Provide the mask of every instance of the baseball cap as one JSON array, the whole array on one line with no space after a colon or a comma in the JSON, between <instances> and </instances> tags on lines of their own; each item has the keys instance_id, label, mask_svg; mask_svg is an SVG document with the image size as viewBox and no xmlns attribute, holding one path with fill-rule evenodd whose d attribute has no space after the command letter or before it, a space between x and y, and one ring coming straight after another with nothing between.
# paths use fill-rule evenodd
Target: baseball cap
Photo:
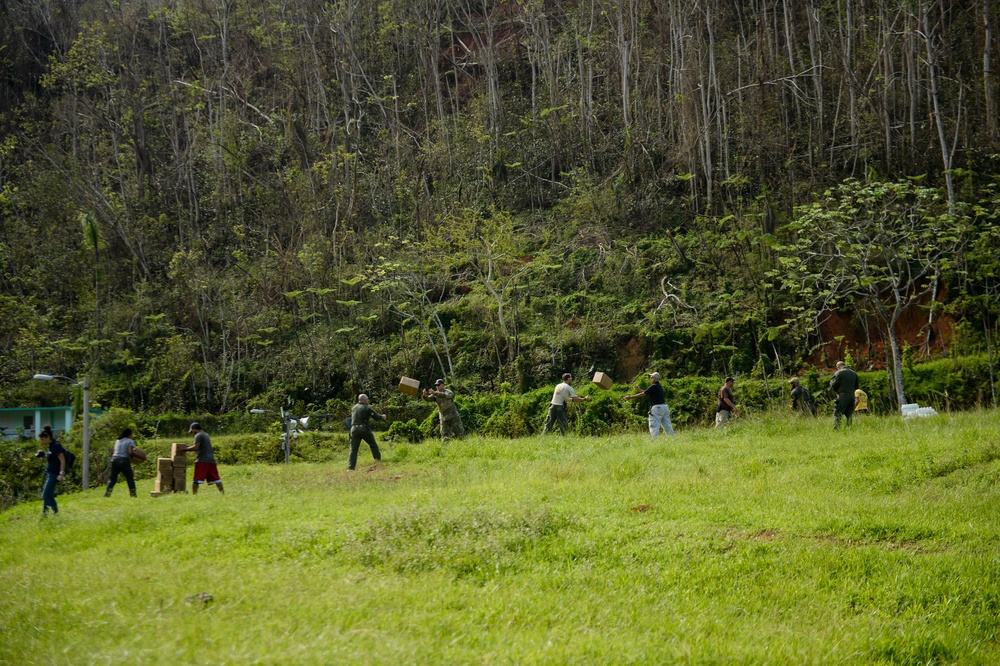
<instances>
[{"instance_id":1,"label":"baseball cap","mask_svg":"<svg viewBox=\"0 0 1000 666\"><path fill-rule=\"evenodd\" d=\"M724 383L735 382L735 379L732 377L726 377L724 381L726 382Z\"/></svg>"},{"instance_id":2,"label":"baseball cap","mask_svg":"<svg viewBox=\"0 0 1000 666\"><path fill-rule=\"evenodd\" d=\"M444 380L442 379L437 379L435 382L435 386L445 384Z\"/></svg>"},{"instance_id":3,"label":"baseball cap","mask_svg":"<svg viewBox=\"0 0 1000 666\"><path fill-rule=\"evenodd\" d=\"M194 422L189 426L189 430L195 430L193 429L202 430L202 427L199 422Z\"/></svg>"}]
</instances>

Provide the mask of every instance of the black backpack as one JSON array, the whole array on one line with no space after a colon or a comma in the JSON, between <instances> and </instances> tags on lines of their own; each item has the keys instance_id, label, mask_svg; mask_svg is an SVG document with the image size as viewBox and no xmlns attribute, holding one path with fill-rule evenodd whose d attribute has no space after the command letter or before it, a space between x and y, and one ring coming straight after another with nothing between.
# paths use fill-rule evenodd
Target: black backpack
<instances>
[{"instance_id":1,"label":"black backpack","mask_svg":"<svg viewBox=\"0 0 1000 666\"><path fill-rule=\"evenodd\" d=\"M77 457L76 454L69 450L64 448L65 468L65 474L67 477L71 473L73 465L74 465Z\"/></svg>"}]
</instances>

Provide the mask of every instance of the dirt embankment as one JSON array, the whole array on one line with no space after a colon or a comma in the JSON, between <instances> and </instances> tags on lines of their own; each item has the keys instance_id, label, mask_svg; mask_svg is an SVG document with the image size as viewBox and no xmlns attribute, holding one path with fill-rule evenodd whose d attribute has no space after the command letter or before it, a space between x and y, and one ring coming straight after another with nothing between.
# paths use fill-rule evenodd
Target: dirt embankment
<instances>
[{"instance_id":1,"label":"dirt embankment","mask_svg":"<svg viewBox=\"0 0 1000 666\"><path fill-rule=\"evenodd\" d=\"M886 367L889 344L881 321L874 315L845 308L824 313L819 330L819 346L809 359L811 364L822 367L833 364L844 357L849 350L857 369L882 369ZM918 355L939 355L945 353L954 336L955 318L938 311L930 320L930 296L902 314L896 326L896 332L901 346L910 345ZM937 295L936 302L943 305L947 300L947 288L942 286Z\"/></svg>"}]
</instances>

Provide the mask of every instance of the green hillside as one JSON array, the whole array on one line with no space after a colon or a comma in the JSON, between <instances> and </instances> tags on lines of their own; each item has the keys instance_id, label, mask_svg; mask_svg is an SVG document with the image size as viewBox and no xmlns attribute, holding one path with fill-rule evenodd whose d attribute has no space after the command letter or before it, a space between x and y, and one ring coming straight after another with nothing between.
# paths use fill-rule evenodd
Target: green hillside
<instances>
[{"instance_id":1,"label":"green hillside","mask_svg":"<svg viewBox=\"0 0 1000 666\"><path fill-rule=\"evenodd\" d=\"M140 497L132 500L122 485L109 500L97 490L60 497L60 515L41 520L39 502L21 504L3 514L1 524L0 664L297 663L994 663L1000 659L999 489L1000 419L995 412L974 412L910 422L870 416L846 432L832 433L827 420L767 418L737 422L728 431L689 430L674 438L640 436L501 439L474 438L453 444L385 444L385 462L375 466L363 450L358 472L348 473L343 450L332 451L336 463L221 467L227 494L208 488L198 494L149 498L150 481L140 481Z\"/></svg>"},{"instance_id":2,"label":"green hillside","mask_svg":"<svg viewBox=\"0 0 1000 666\"><path fill-rule=\"evenodd\" d=\"M603 371L626 383L652 367L668 377L783 376L851 354L860 369L901 368L905 358L992 352L997 345L1000 139L996 0L956 3L915 1L761 2L646 0L364 0L194 3L170 0L43 2L9 0L0 9L0 406L67 403L66 388L30 382L35 372L92 378L96 404L155 413L227 413L283 405L299 413L329 411L363 390L383 399L404 375L428 382L442 376L467 394L549 387L564 372ZM893 403L905 401L902 386L892 386Z\"/></svg>"}]
</instances>

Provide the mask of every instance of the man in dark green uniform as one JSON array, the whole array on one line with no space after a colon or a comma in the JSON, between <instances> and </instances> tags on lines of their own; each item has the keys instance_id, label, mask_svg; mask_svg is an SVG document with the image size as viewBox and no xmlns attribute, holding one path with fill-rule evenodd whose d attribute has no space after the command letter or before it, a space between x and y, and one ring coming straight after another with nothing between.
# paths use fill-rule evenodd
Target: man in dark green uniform
<instances>
[{"instance_id":1,"label":"man in dark green uniform","mask_svg":"<svg viewBox=\"0 0 1000 666\"><path fill-rule=\"evenodd\" d=\"M377 461L381 460L380 451L373 433L368 424L371 418L382 420L386 419L386 415L377 413L369 404L369 397L365 394L359 394L358 403L352 408L351 417L349 470L355 470L360 443L363 440L369 444L373 457Z\"/></svg>"},{"instance_id":2,"label":"man in dark green uniform","mask_svg":"<svg viewBox=\"0 0 1000 666\"><path fill-rule=\"evenodd\" d=\"M793 377L789 380L792 387L790 408L794 411L800 411L805 415L810 415L814 417L817 415L817 410L812 396L807 387L801 385L799 377Z\"/></svg>"},{"instance_id":3,"label":"man in dark green uniform","mask_svg":"<svg viewBox=\"0 0 1000 666\"><path fill-rule=\"evenodd\" d=\"M444 441L453 436L461 440L465 435L460 415L454 402L454 395L452 391L446 388L444 379L437 379L434 390L424 389L422 395L423 400L437 403L441 436Z\"/></svg>"},{"instance_id":4,"label":"man in dark green uniform","mask_svg":"<svg viewBox=\"0 0 1000 666\"><path fill-rule=\"evenodd\" d=\"M830 385L836 394L834 410L834 428L838 429L841 416L845 417L847 424L851 425L855 403L854 391L860 387L858 375L842 361L837 361L837 370L831 380Z\"/></svg>"}]
</instances>

